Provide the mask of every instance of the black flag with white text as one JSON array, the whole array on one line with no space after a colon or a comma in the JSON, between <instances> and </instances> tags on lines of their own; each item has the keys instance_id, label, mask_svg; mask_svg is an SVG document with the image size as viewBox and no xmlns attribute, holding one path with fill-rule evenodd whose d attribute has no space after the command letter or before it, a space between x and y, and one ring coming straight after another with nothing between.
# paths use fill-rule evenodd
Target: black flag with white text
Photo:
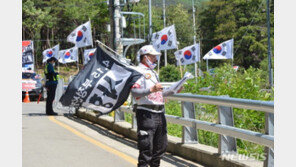
<instances>
[{"instance_id":1,"label":"black flag with white text","mask_svg":"<svg viewBox=\"0 0 296 167\"><path fill-rule=\"evenodd\" d=\"M65 92L60 99L63 106L69 106L77 108L82 106L86 108L95 110L100 112L100 114L106 114L118 108L125 102L129 95L131 88L134 84L142 75L142 74L126 65L124 65L112 57L112 53L109 52L99 46L98 46L95 52L94 56L86 66L77 75L70 83L67 88Z\"/></svg>"}]
</instances>

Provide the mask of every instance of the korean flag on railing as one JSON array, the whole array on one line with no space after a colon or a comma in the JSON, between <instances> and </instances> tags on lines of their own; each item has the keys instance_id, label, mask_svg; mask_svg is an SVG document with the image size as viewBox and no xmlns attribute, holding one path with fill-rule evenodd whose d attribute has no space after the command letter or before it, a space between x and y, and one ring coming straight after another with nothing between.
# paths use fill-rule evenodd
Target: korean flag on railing
<instances>
[{"instance_id":1,"label":"korean flag on railing","mask_svg":"<svg viewBox=\"0 0 296 167\"><path fill-rule=\"evenodd\" d=\"M52 48L47 49L42 52L43 56L43 63L47 61L47 59L51 58L52 57L56 57L54 58L59 59L59 54L58 56L59 48L59 44L57 45Z\"/></svg>"},{"instance_id":2,"label":"korean flag on railing","mask_svg":"<svg viewBox=\"0 0 296 167\"><path fill-rule=\"evenodd\" d=\"M93 58L96 50L96 48L92 48L94 49L86 49L84 52L84 64L87 64L92 58L92 56Z\"/></svg>"},{"instance_id":3,"label":"korean flag on railing","mask_svg":"<svg viewBox=\"0 0 296 167\"><path fill-rule=\"evenodd\" d=\"M81 48L79 47L92 46L93 44L91 29L91 25L90 21L86 22L86 23L79 26L73 31L68 35L67 40L69 42L74 43L76 47Z\"/></svg>"},{"instance_id":4,"label":"korean flag on railing","mask_svg":"<svg viewBox=\"0 0 296 167\"><path fill-rule=\"evenodd\" d=\"M218 45L209 51L209 52L202 58L206 60L207 59L233 59L233 43L234 45L233 39L226 41Z\"/></svg>"},{"instance_id":5,"label":"korean flag on railing","mask_svg":"<svg viewBox=\"0 0 296 167\"><path fill-rule=\"evenodd\" d=\"M200 61L200 48L199 44L195 44L184 48L175 52L175 57L177 61L177 65L184 65L195 63L199 61Z\"/></svg>"},{"instance_id":6,"label":"korean flag on railing","mask_svg":"<svg viewBox=\"0 0 296 167\"><path fill-rule=\"evenodd\" d=\"M59 58L58 60L59 62L64 64L67 63L77 62L78 60L78 48L76 47L72 47L72 48L64 50L59 51Z\"/></svg>"},{"instance_id":7,"label":"korean flag on railing","mask_svg":"<svg viewBox=\"0 0 296 167\"><path fill-rule=\"evenodd\" d=\"M101 114L106 114L118 108L125 102L129 95L131 88L135 83L142 75L142 74L135 70L135 68L131 66L122 64L114 58L115 56L111 53L100 47L97 47L94 56L77 75L70 83L67 88L65 92L60 99L61 105L68 106L78 108L82 106L83 107L91 109L97 111Z\"/></svg>"},{"instance_id":8,"label":"korean flag on railing","mask_svg":"<svg viewBox=\"0 0 296 167\"><path fill-rule=\"evenodd\" d=\"M166 50L173 49L177 48L177 39L175 30L175 26L173 25L168 27L167 27L163 29L162 30L152 34L152 36L151 40L155 49L158 51L162 50Z\"/></svg>"}]
</instances>

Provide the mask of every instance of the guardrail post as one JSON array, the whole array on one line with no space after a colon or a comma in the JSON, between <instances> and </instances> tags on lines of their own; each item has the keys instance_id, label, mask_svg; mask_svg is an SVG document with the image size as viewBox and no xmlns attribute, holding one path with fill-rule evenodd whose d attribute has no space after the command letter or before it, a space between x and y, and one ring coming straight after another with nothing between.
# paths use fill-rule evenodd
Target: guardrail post
<instances>
[{"instance_id":1,"label":"guardrail post","mask_svg":"<svg viewBox=\"0 0 296 167\"><path fill-rule=\"evenodd\" d=\"M183 126L182 131L182 143L187 144L194 144L198 143L197 132L196 126L194 123L193 127L191 127ZM182 115L184 118L188 118L195 119L195 112L194 103L190 102L183 102L182 100L181 104L182 110Z\"/></svg>"},{"instance_id":2,"label":"guardrail post","mask_svg":"<svg viewBox=\"0 0 296 167\"><path fill-rule=\"evenodd\" d=\"M136 112L133 112L132 117L132 127L133 129L137 129L137 123L136 116ZM132 111L133 109L134 111L134 106L136 103L134 98L133 97L132 98L130 94L131 100Z\"/></svg>"},{"instance_id":3,"label":"guardrail post","mask_svg":"<svg viewBox=\"0 0 296 167\"><path fill-rule=\"evenodd\" d=\"M236 143L236 139L232 137L224 135L219 135L219 139L218 148L219 154L234 152L237 152ZM234 126L233 113L233 111L231 107L219 106L218 109L218 113L219 123L223 125Z\"/></svg>"},{"instance_id":4,"label":"guardrail post","mask_svg":"<svg viewBox=\"0 0 296 167\"><path fill-rule=\"evenodd\" d=\"M274 135L274 114L272 113L265 113L265 130L266 134L270 135ZM265 156L266 158L264 162L264 167L273 167L274 165L274 152L272 148L266 147L265 148Z\"/></svg>"},{"instance_id":5,"label":"guardrail post","mask_svg":"<svg viewBox=\"0 0 296 167\"><path fill-rule=\"evenodd\" d=\"M121 111L117 109L116 111L115 109L114 116L114 122L118 122L125 121L124 112Z\"/></svg>"},{"instance_id":6,"label":"guardrail post","mask_svg":"<svg viewBox=\"0 0 296 167\"><path fill-rule=\"evenodd\" d=\"M136 115L134 114L132 114L132 127L133 129L137 129L137 124Z\"/></svg>"}]
</instances>

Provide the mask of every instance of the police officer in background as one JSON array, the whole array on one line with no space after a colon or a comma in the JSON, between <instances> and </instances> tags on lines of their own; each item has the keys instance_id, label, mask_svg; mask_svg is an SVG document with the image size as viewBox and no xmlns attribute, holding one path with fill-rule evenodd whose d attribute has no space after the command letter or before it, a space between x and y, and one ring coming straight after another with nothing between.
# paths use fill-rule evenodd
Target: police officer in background
<instances>
[{"instance_id":1,"label":"police officer in background","mask_svg":"<svg viewBox=\"0 0 296 167\"><path fill-rule=\"evenodd\" d=\"M56 115L58 114L54 112L52 106L55 97L55 93L58 82L58 73L55 72L54 69L55 62L57 62L57 59L54 57L52 57L47 60L47 64L45 66L44 72L46 79L45 88L46 86L47 91L46 108L46 114L49 115Z\"/></svg>"},{"instance_id":2,"label":"police officer in background","mask_svg":"<svg viewBox=\"0 0 296 167\"><path fill-rule=\"evenodd\" d=\"M157 52L152 45L146 45L141 48L138 53L140 60L138 67L139 71L144 75L132 86L131 92L135 100L134 111L136 111L136 115L138 130L137 128L138 144L139 153L138 162L138 167L146 167L150 164L150 167L156 167L160 166L160 161L167 148L167 128L165 114L164 101L163 96L169 95L162 92L163 88L159 80L157 73L153 70L156 66L156 63L161 53Z\"/></svg>"}]
</instances>

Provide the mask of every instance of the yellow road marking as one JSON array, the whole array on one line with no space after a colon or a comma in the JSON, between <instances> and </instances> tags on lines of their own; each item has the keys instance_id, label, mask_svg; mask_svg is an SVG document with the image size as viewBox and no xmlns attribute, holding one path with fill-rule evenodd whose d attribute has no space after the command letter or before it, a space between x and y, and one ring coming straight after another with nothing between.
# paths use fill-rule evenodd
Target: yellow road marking
<instances>
[{"instance_id":1,"label":"yellow road marking","mask_svg":"<svg viewBox=\"0 0 296 167\"><path fill-rule=\"evenodd\" d=\"M100 142L94 139L83 134L67 125L57 120L56 120L54 116L49 116L49 120L50 120L59 125L70 131L76 135L95 145L100 147L105 150L118 156L135 165L137 165L137 160L123 153L108 146L103 144Z\"/></svg>"}]
</instances>

